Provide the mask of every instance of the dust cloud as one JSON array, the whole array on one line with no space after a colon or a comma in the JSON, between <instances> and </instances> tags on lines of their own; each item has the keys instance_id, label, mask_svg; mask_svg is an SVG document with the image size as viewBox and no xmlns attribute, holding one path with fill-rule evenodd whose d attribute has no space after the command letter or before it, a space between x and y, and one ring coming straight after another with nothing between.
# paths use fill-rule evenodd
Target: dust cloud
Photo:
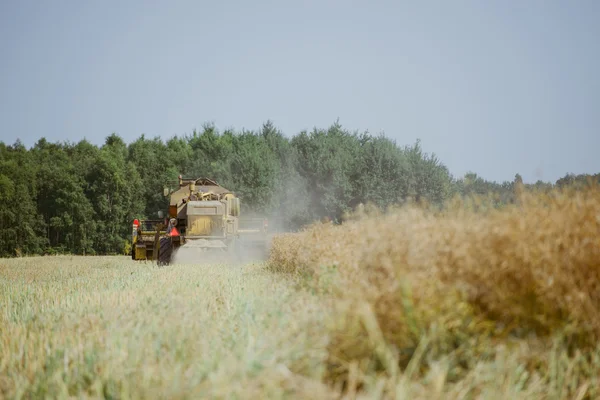
<instances>
[{"instance_id":1,"label":"dust cloud","mask_svg":"<svg viewBox=\"0 0 600 400\"><path fill-rule=\"evenodd\" d=\"M253 263L263 263L269 259L271 244L274 237L282 233L296 232L307 224L312 223L311 216L325 214L324 210L320 206L319 195L313 186L307 184L305 180L297 176L294 178L286 180L285 184L278 188L278 193L274 195L276 204L270 210L261 212L249 211L242 211L240 218L240 228L245 225L243 221L267 219L268 223L267 233L241 233L234 246L230 249L213 247L206 241L196 242L189 242L175 251L172 260L172 264L215 264L235 266L240 266ZM253 222L243 228L255 229L257 222ZM262 226L262 221L257 224ZM209 248L201 248L205 245Z\"/></svg>"},{"instance_id":2,"label":"dust cloud","mask_svg":"<svg viewBox=\"0 0 600 400\"><path fill-rule=\"evenodd\" d=\"M173 255L172 264L224 264L232 266L240 266L253 263L261 263L267 261L269 254L270 245L273 235L267 235L261 240L256 240L252 241L241 238L236 241L235 245L229 248L211 247L203 247L187 244L177 249Z\"/></svg>"}]
</instances>

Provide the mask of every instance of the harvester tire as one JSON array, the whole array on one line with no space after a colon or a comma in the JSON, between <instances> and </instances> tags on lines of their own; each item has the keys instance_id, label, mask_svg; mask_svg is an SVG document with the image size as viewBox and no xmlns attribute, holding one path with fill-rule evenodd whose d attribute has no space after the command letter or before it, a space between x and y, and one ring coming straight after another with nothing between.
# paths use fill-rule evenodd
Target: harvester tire
<instances>
[{"instance_id":1,"label":"harvester tire","mask_svg":"<svg viewBox=\"0 0 600 400\"><path fill-rule=\"evenodd\" d=\"M159 243L160 243L159 247L157 265L167 265L171 263L172 256L173 252L173 246L172 241L170 237L161 238Z\"/></svg>"}]
</instances>

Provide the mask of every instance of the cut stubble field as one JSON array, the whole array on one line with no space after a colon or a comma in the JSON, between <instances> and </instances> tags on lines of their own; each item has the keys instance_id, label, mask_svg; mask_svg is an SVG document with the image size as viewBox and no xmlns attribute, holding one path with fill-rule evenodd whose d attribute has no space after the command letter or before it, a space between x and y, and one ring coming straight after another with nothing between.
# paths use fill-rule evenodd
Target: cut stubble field
<instances>
[{"instance_id":1,"label":"cut stubble field","mask_svg":"<svg viewBox=\"0 0 600 400\"><path fill-rule=\"evenodd\" d=\"M584 399L600 397L600 189L593 187L588 190L522 194L515 205L490 210L484 202L450 202L443 211L410 205L386 212L360 212L348 217L344 225L316 224L300 232L274 237L268 262L234 266L225 264L177 264L160 268L152 264L136 263L125 257L41 257L0 260L0 398L267 398Z\"/></svg>"},{"instance_id":2,"label":"cut stubble field","mask_svg":"<svg viewBox=\"0 0 600 400\"><path fill-rule=\"evenodd\" d=\"M328 311L314 294L294 288L289 278L275 276L256 263L236 268L225 265L178 265L162 268L142 263L137 264L125 257L38 257L0 261L0 398L33 398L83 396L107 398L241 398L280 397L290 393L318 396L328 392L320 382L327 338L323 333Z\"/></svg>"}]
</instances>

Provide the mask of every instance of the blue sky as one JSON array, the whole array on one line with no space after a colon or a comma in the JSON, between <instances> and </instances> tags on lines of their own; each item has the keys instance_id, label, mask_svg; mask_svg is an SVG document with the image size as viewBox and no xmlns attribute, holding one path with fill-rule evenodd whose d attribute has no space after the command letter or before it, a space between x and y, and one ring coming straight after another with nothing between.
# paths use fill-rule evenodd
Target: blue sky
<instances>
[{"instance_id":1,"label":"blue sky","mask_svg":"<svg viewBox=\"0 0 600 400\"><path fill-rule=\"evenodd\" d=\"M490 180L511 180L519 172L527 183L538 179L553 181L567 173L600 173L600 1L374 1L240 1L218 2L186 1L58 1L2 0L0 8L0 140L11 145L18 138L29 147L42 136L51 141L78 141L85 138L99 145L114 131L129 142L142 135L167 137L186 134L210 121L219 128L256 129L269 118L288 136L317 127L326 128L338 119L346 129L383 133L405 146L420 138L425 151L434 152L456 177L472 170Z\"/></svg>"}]
</instances>

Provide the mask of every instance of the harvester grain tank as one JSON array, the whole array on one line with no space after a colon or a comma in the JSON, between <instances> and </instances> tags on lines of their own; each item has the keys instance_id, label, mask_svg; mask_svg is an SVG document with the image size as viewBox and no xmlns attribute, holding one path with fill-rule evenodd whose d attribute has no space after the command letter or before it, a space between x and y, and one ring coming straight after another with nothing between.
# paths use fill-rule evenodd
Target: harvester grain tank
<instances>
[{"instance_id":1,"label":"harvester grain tank","mask_svg":"<svg viewBox=\"0 0 600 400\"><path fill-rule=\"evenodd\" d=\"M179 176L178 188L174 190L168 187L164 188L164 195L170 198L167 218L163 218L160 211L158 220L134 220L132 239L133 243L132 256L133 260L154 260L161 264L168 264L172 261L174 253L183 248L191 248L200 252L209 250L224 251L231 251L235 249L239 233L240 199L233 193L210 178L183 178Z\"/></svg>"}]
</instances>

